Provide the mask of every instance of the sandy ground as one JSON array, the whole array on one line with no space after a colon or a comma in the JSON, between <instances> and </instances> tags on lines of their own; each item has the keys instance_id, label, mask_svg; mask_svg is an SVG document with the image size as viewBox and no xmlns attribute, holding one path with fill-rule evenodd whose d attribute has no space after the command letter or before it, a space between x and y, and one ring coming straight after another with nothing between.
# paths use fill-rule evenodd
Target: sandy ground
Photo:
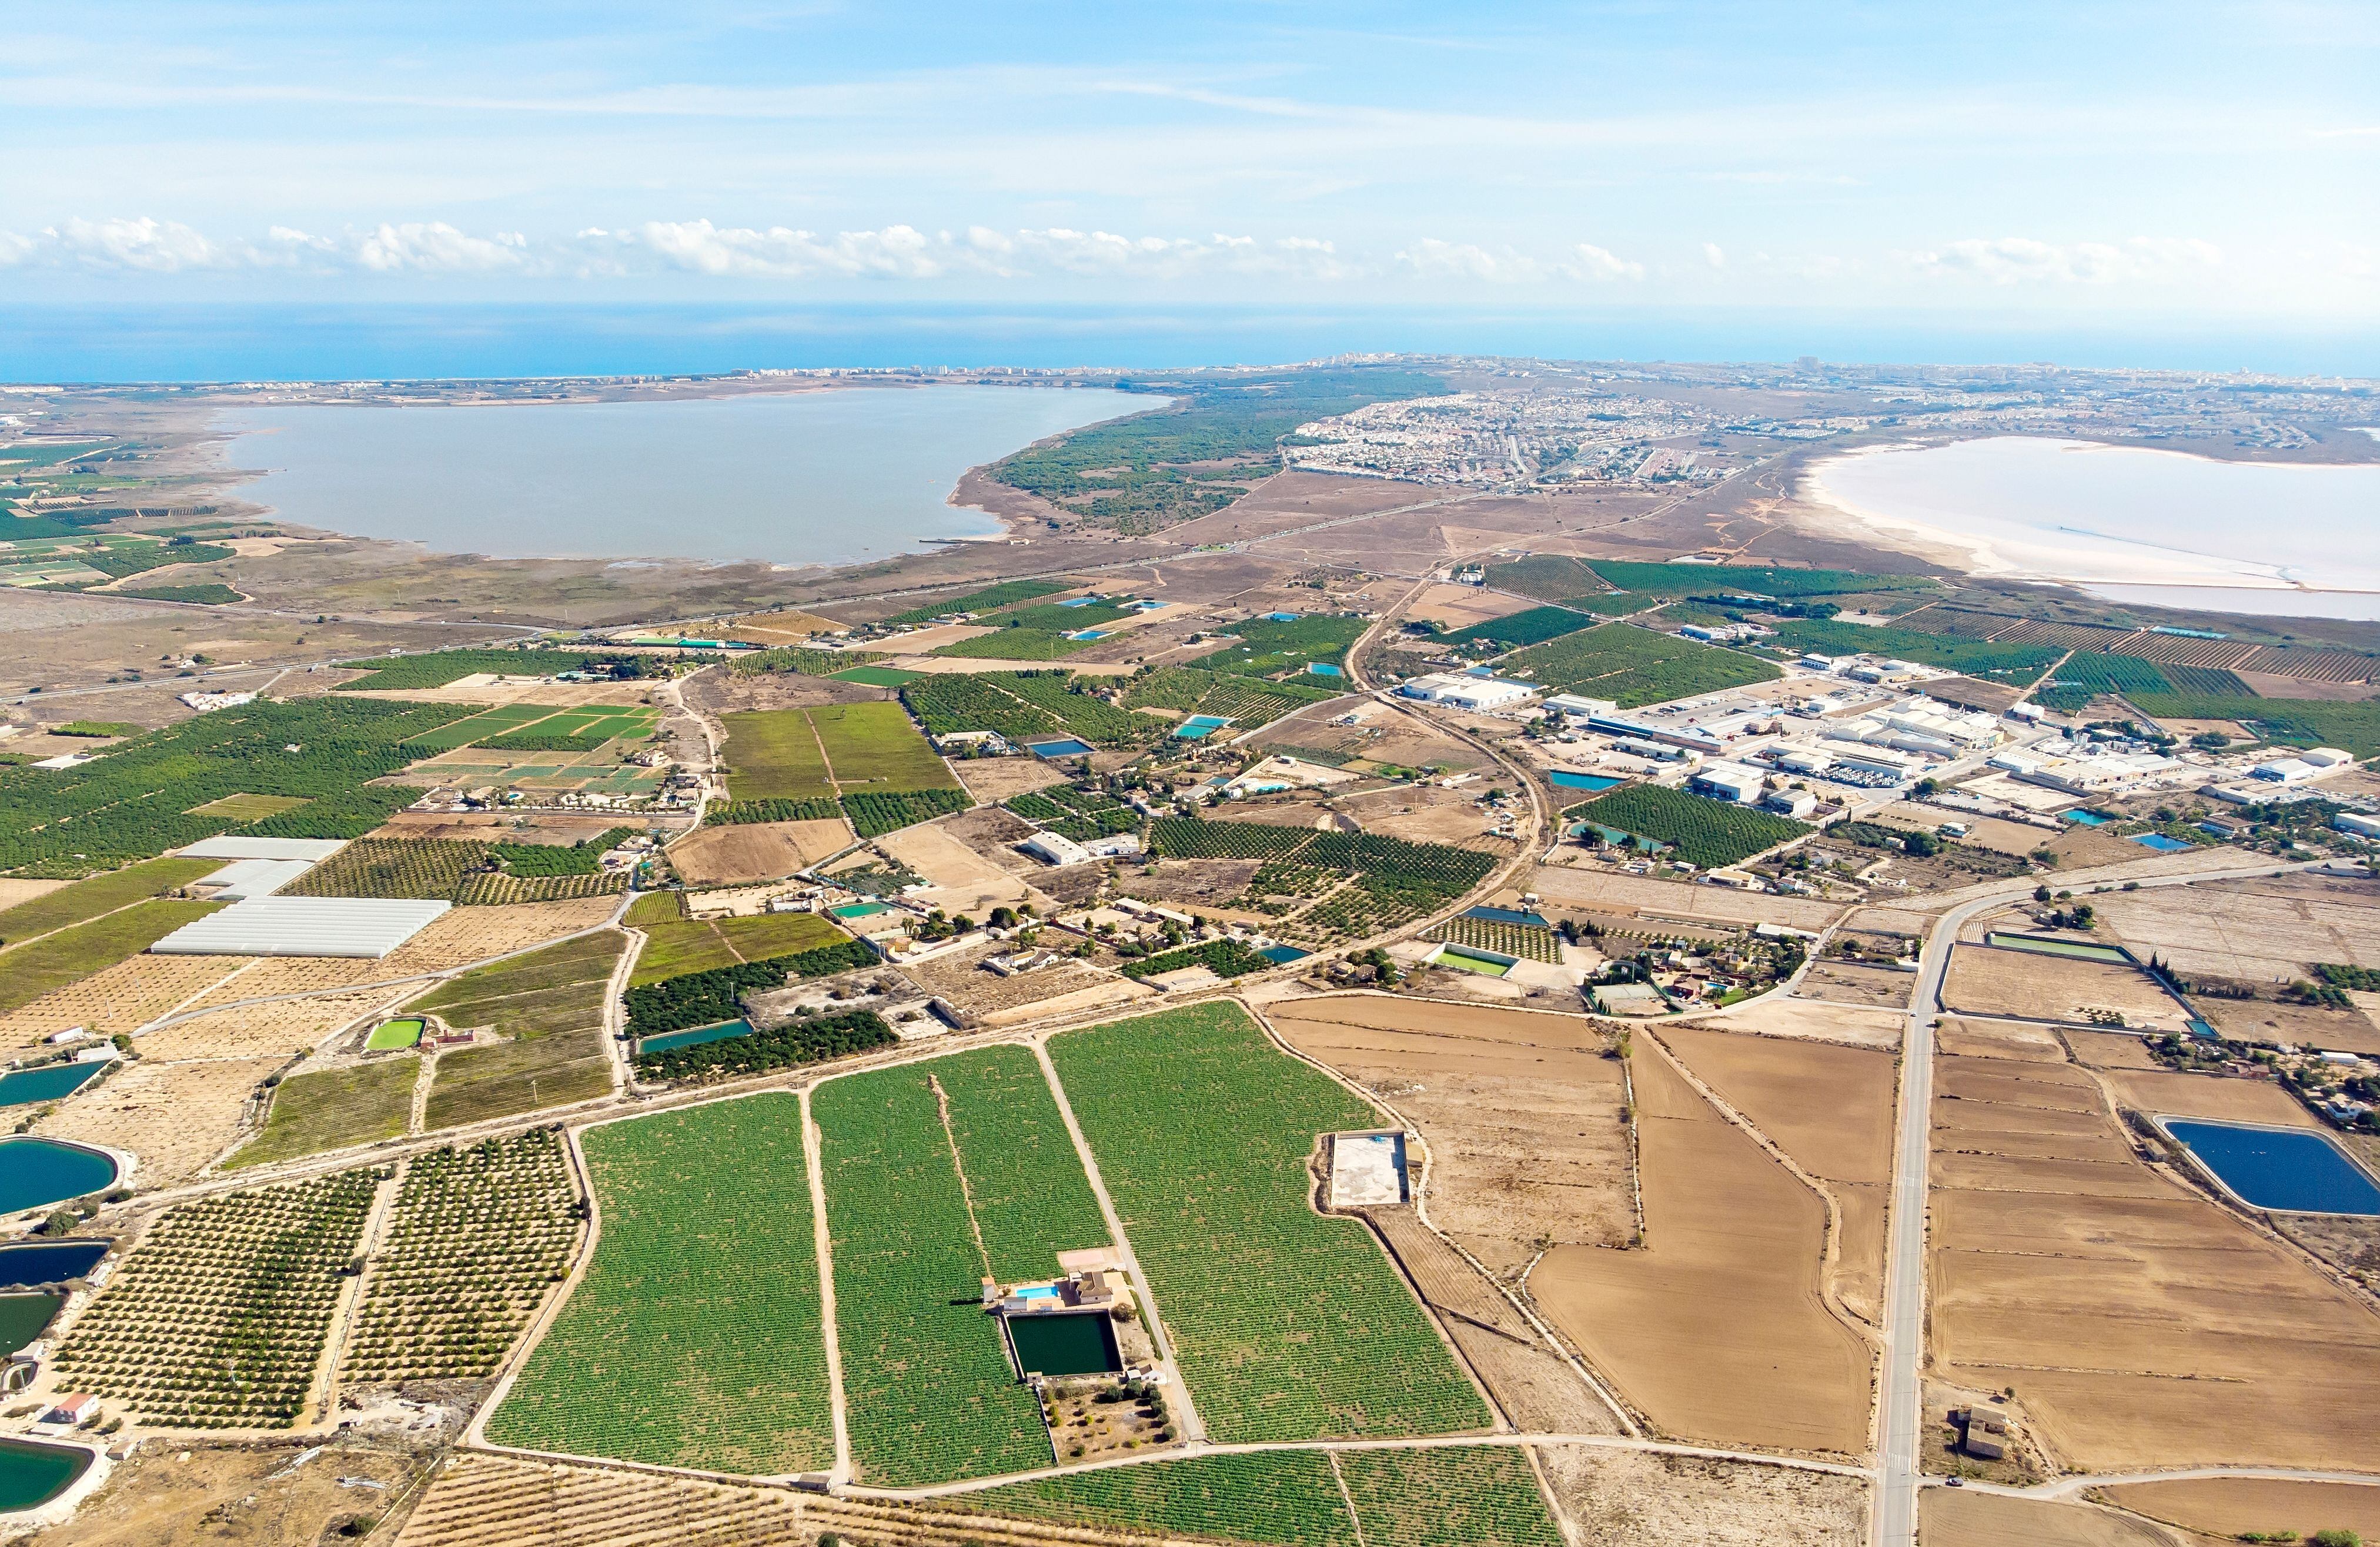
<instances>
[{"instance_id":1,"label":"sandy ground","mask_svg":"<svg viewBox=\"0 0 2380 1547\"><path fill-rule=\"evenodd\" d=\"M2149 1113L2326 1130L2328 1127L2273 1081L2172 1072L2126 1070L2107 1072L2106 1079L2122 1105Z\"/></svg>"},{"instance_id":2,"label":"sandy ground","mask_svg":"<svg viewBox=\"0 0 2380 1547\"><path fill-rule=\"evenodd\" d=\"M1987 947L1956 946L1942 991L1945 1007L1972 1014L2008 1016L2030 1020L2088 1023L2094 1009L2119 1012L2126 1025L2179 1033L2186 1030L2187 1015L2142 969Z\"/></svg>"},{"instance_id":3,"label":"sandy ground","mask_svg":"<svg viewBox=\"0 0 2380 1547\"><path fill-rule=\"evenodd\" d=\"M377 1014L413 988L369 990L221 1010L183 1021L140 1036L135 1046L145 1060L166 1061L293 1056L302 1049L320 1049L334 1033Z\"/></svg>"},{"instance_id":4,"label":"sandy ground","mask_svg":"<svg viewBox=\"0 0 2380 1547\"><path fill-rule=\"evenodd\" d=\"M2062 1033L2077 1060L2086 1067L2104 1070L2155 1070L2161 1067L2141 1038L2128 1033L2067 1031Z\"/></svg>"},{"instance_id":5,"label":"sandy ground","mask_svg":"<svg viewBox=\"0 0 2380 1547\"><path fill-rule=\"evenodd\" d=\"M869 647L880 652L902 655L920 654L994 632L991 626L952 623L923 628L885 640L874 642Z\"/></svg>"},{"instance_id":6,"label":"sandy ground","mask_svg":"<svg viewBox=\"0 0 2380 1547\"><path fill-rule=\"evenodd\" d=\"M1837 1547L1860 1541L1869 1506L1867 1484L1857 1479L1753 1465L1573 1445L1539 1447L1537 1454L1556 1497L1578 1528L1584 1547L1646 1547L1653 1543L1693 1543L1699 1547Z\"/></svg>"},{"instance_id":7,"label":"sandy ground","mask_svg":"<svg viewBox=\"0 0 2380 1547\"><path fill-rule=\"evenodd\" d=\"M1898 1060L1889 1053L1681 1026L1650 1027L1704 1082L1832 1192L1840 1214L1840 1257L1833 1287L1846 1307L1872 1323L1879 1315L1884 1273L1885 1214L1890 1178Z\"/></svg>"},{"instance_id":8,"label":"sandy ground","mask_svg":"<svg viewBox=\"0 0 2380 1547\"><path fill-rule=\"evenodd\" d=\"M2371 882L2302 875L2093 896L2092 900L2105 925L2140 957L2155 953L2187 973L2212 973L2256 983L2305 976L2307 962L2326 961L2380 967L2380 890Z\"/></svg>"},{"instance_id":9,"label":"sandy ground","mask_svg":"<svg viewBox=\"0 0 2380 1547\"><path fill-rule=\"evenodd\" d=\"M1473 623L1505 616L1536 605L1526 599L1483 587L1440 583L1425 587L1405 611L1407 618L1435 622L1450 629L1460 629Z\"/></svg>"},{"instance_id":10,"label":"sandy ground","mask_svg":"<svg viewBox=\"0 0 2380 1547\"><path fill-rule=\"evenodd\" d=\"M2025 855L2059 836L2048 829L1938 806L1899 803L1884 808L1883 817L1934 831L1947 822L1965 824L1970 830L1961 841L2010 855Z\"/></svg>"},{"instance_id":11,"label":"sandy ground","mask_svg":"<svg viewBox=\"0 0 2380 1547\"><path fill-rule=\"evenodd\" d=\"M980 802L994 803L1067 781L1068 775L1046 759L1030 755L1011 757L955 758L949 765L971 796Z\"/></svg>"},{"instance_id":12,"label":"sandy ground","mask_svg":"<svg viewBox=\"0 0 2380 1547\"><path fill-rule=\"evenodd\" d=\"M263 1079L287 1062L279 1056L242 1059L175 1063L140 1061L108 1077L97 1089L79 1093L34 1126L35 1133L131 1150L140 1161L132 1179L142 1188L169 1185L193 1176L243 1134L242 1114L250 1095Z\"/></svg>"},{"instance_id":13,"label":"sandy ground","mask_svg":"<svg viewBox=\"0 0 2380 1547\"><path fill-rule=\"evenodd\" d=\"M1431 1153L1427 1209L1432 1219L1497 1274L1516 1275L1548 1243L1623 1247L1633 1232L1621 1062L1605 1055L1606 1036L1584 1017L1366 996L1281 1001L1266 1012L1291 1045L1373 1091L1417 1124Z\"/></svg>"},{"instance_id":14,"label":"sandy ground","mask_svg":"<svg viewBox=\"0 0 2380 1547\"><path fill-rule=\"evenodd\" d=\"M992 907L1031 903L1046 916L1053 907L1050 900L1016 876L997 865L938 826L930 823L905 828L876 840L878 848L928 882L930 890L917 895L916 900L982 921Z\"/></svg>"},{"instance_id":15,"label":"sandy ground","mask_svg":"<svg viewBox=\"0 0 2380 1547\"><path fill-rule=\"evenodd\" d=\"M747 885L783 878L830 857L856 840L847 822L839 818L780 823L734 824L705 827L669 846L669 862L689 887L705 888Z\"/></svg>"},{"instance_id":16,"label":"sandy ground","mask_svg":"<svg viewBox=\"0 0 2380 1547\"><path fill-rule=\"evenodd\" d=\"M1898 1048L1906 1027L1906 1016L1900 1011L1819 1002L1772 992L1721 1015L1711 1017L1708 1023L1716 1027L1755 1032L1770 1036L1800 1037L1852 1044L1867 1047Z\"/></svg>"},{"instance_id":17,"label":"sandy ground","mask_svg":"<svg viewBox=\"0 0 2380 1547\"><path fill-rule=\"evenodd\" d=\"M2108 1500L2123 1508L2210 1536L2231 1539L2246 1532L2292 1530L2306 1538L2322 1529L2343 1529L2357 1531L2367 1542L2380 1541L2380 1486L2290 1481L2246 1478L2227 1478L2131 1484L2101 1490Z\"/></svg>"},{"instance_id":18,"label":"sandy ground","mask_svg":"<svg viewBox=\"0 0 2380 1547\"><path fill-rule=\"evenodd\" d=\"M72 883L63 880L43 880L0 877L0 910L5 910L58 889ZM12 741L0 750L16 750L16 743Z\"/></svg>"},{"instance_id":19,"label":"sandy ground","mask_svg":"<svg viewBox=\"0 0 2380 1547\"><path fill-rule=\"evenodd\" d=\"M357 1517L376 1517L427 1459L396 1445L360 1441L350 1434L293 1471L290 1465L311 1442L293 1440L267 1445L213 1447L187 1438L150 1443L128 1462L121 1463L70 1522L39 1536L43 1547L315 1547L335 1525Z\"/></svg>"},{"instance_id":20,"label":"sandy ground","mask_svg":"<svg viewBox=\"0 0 2380 1547\"><path fill-rule=\"evenodd\" d=\"M2070 1065L1950 1055L1937 1064L1930 1246L1932 1356L1944 1378L1985 1390L2013 1385L2030 1433L2063 1466L2087 1470L2223 1463L2330 1468L2369 1464L2362 1436L2380 1428L2380 1318L2256 1230L2134 1155L2091 1075Z\"/></svg>"},{"instance_id":21,"label":"sandy ground","mask_svg":"<svg viewBox=\"0 0 2380 1547\"><path fill-rule=\"evenodd\" d=\"M1905 1009L1917 984L1913 973L1853 964L1832 958L1812 964L1793 991L1802 997L1849 1005Z\"/></svg>"},{"instance_id":22,"label":"sandy ground","mask_svg":"<svg viewBox=\"0 0 2380 1547\"><path fill-rule=\"evenodd\" d=\"M1844 912L1840 906L1811 900L1747 893L1715 886L1696 886L1626 875L1585 858L1585 850L1570 850L1583 861L1579 865L1542 864L1533 868L1525 889L1536 890L1552 908L1572 902L1608 910L1632 910L1643 916L1661 919L1706 920L1741 925L1766 922L1811 930L1822 929Z\"/></svg>"},{"instance_id":23,"label":"sandy ground","mask_svg":"<svg viewBox=\"0 0 2380 1547\"><path fill-rule=\"evenodd\" d=\"M201 995L242 969L252 966L257 959L237 957L155 956L143 953L46 995L0 1018L0 1049L30 1047L55 1033L81 1025L100 1036L128 1033Z\"/></svg>"},{"instance_id":24,"label":"sandy ground","mask_svg":"<svg viewBox=\"0 0 2380 1547\"><path fill-rule=\"evenodd\" d=\"M1108 986L1120 990L1111 997L1120 1001L1150 992L1138 985L1077 963L1054 964L1011 977L1002 977L979 966L986 958L1011 951L1013 945L988 942L904 967L903 973L929 993L942 997L965 1014L987 1018Z\"/></svg>"},{"instance_id":25,"label":"sandy ground","mask_svg":"<svg viewBox=\"0 0 2380 1547\"><path fill-rule=\"evenodd\" d=\"M1931 1488L1920 1495L1920 1536L1925 1547L2181 1547L2187 1540L2158 1528L2082 1504L2070 1504Z\"/></svg>"},{"instance_id":26,"label":"sandy ground","mask_svg":"<svg viewBox=\"0 0 2380 1547\"><path fill-rule=\"evenodd\" d=\"M2380 1054L2380 1022L2367 1008L2342 1009L2286 1003L2268 999L2237 1000L2192 996L2203 1016L2228 1039L2264 1043L2282 1043L2318 1049Z\"/></svg>"},{"instance_id":27,"label":"sandy ground","mask_svg":"<svg viewBox=\"0 0 2380 1547\"><path fill-rule=\"evenodd\" d=\"M2007 1021L1988 1022L1945 1019L1937 1033L1937 1048L1944 1054L1960 1057L2061 1063L2067 1061L2059 1030ZM2091 1036L2109 1041L2132 1040L2119 1033L2066 1033L2071 1036Z\"/></svg>"},{"instance_id":28,"label":"sandy ground","mask_svg":"<svg viewBox=\"0 0 2380 1547\"><path fill-rule=\"evenodd\" d=\"M1562 1246L1546 1255L1530 1282L1545 1312L1663 1432L1713 1443L1851 1453L1865 1444L1870 1400L1870 1356L1865 1343L1827 1311L1818 1290L1826 1217L1822 1201L1724 1119L1659 1058L1640 1051L1629 1060L1637 1099L1646 1246L1639 1251Z\"/></svg>"}]
</instances>

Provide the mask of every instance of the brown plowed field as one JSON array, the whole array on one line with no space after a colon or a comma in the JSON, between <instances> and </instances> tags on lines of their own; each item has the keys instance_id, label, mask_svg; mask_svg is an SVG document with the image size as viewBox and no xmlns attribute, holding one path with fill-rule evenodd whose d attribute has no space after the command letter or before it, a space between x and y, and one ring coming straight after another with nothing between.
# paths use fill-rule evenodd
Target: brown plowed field
<instances>
[{"instance_id":1,"label":"brown plowed field","mask_svg":"<svg viewBox=\"0 0 2380 1547\"><path fill-rule=\"evenodd\" d=\"M1928 1489L1920 1495L1920 1537L1925 1547L2183 1547L2184 1539L2164 1529L2085 1505L2012 1497L1965 1491Z\"/></svg>"},{"instance_id":2,"label":"brown plowed field","mask_svg":"<svg viewBox=\"0 0 2380 1547\"><path fill-rule=\"evenodd\" d=\"M1955 947L1943 989L1943 1003L1949 1009L1979 1015L2002 1015L2029 1020L2087 1023L2093 1009L2120 1012L2127 1024L2179 1033L2185 1029L2187 1015L2141 968L1964 944Z\"/></svg>"},{"instance_id":3,"label":"brown plowed field","mask_svg":"<svg viewBox=\"0 0 2380 1547\"><path fill-rule=\"evenodd\" d=\"M2137 1157L2082 1069L1948 1055L1938 1064L1929 1265L1932 1281L1932 1358L1941 1377L1980 1390L2014 1386L2031 1432L2059 1464L2076 1471L2212 1464L2348 1467L2369 1464L2367 1435L2380 1428L2380 1319L2258 1231Z\"/></svg>"},{"instance_id":4,"label":"brown plowed field","mask_svg":"<svg viewBox=\"0 0 2380 1547\"><path fill-rule=\"evenodd\" d=\"M1868 1509L1867 1484L1855 1478L1740 1463L1576 1445L1548 1445L1536 1450L1548 1481L1580 1533L1581 1547L1840 1547L1862 1541Z\"/></svg>"},{"instance_id":5,"label":"brown plowed field","mask_svg":"<svg viewBox=\"0 0 2380 1547\"><path fill-rule=\"evenodd\" d=\"M2065 1033L2077 1059L2086 1067L2101 1070L2156 1070L2162 1068L2141 1038L2125 1033L2073 1031Z\"/></svg>"},{"instance_id":6,"label":"brown plowed field","mask_svg":"<svg viewBox=\"0 0 2380 1547\"><path fill-rule=\"evenodd\" d=\"M2100 1490L2109 1501L2127 1509L2216 1538L2234 1539L2244 1533L2291 1530L2305 1538L2324 1529L2345 1529L2358 1532L2368 1542L2380 1541L2380 1485L2304 1482L2252 1478L2220 1478L2130 1484Z\"/></svg>"},{"instance_id":7,"label":"brown plowed field","mask_svg":"<svg viewBox=\"0 0 2380 1547\"><path fill-rule=\"evenodd\" d=\"M1378 1094L1415 1123L1431 1150L1428 1209L1432 1219L1496 1273L1524 1269L1546 1241L1618 1247L1633 1230L1621 1065L1605 1055L1606 1036L1586 1018L1363 995L1281 1001L1266 1012L1290 1045Z\"/></svg>"},{"instance_id":8,"label":"brown plowed field","mask_svg":"<svg viewBox=\"0 0 2380 1547\"><path fill-rule=\"evenodd\" d=\"M2308 962L2325 961L2380 967L2380 915L2370 883L2303 874L2093 896L2102 923L2139 957L2157 954L2185 973L2210 973L2257 982L2305 976Z\"/></svg>"},{"instance_id":9,"label":"brown plowed field","mask_svg":"<svg viewBox=\"0 0 2380 1547\"><path fill-rule=\"evenodd\" d=\"M2049 1062L2066 1061L2057 1033L2049 1029L2009 1023L1973 1022L1947 1019L1937 1033L1938 1050L1949 1055Z\"/></svg>"},{"instance_id":10,"label":"brown plowed field","mask_svg":"<svg viewBox=\"0 0 2380 1547\"><path fill-rule=\"evenodd\" d=\"M833 855L856 840L847 824L839 818L809 821L721 825L703 828L673 844L668 851L670 863L691 888L706 888L743 885L783 878Z\"/></svg>"},{"instance_id":11,"label":"brown plowed field","mask_svg":"<svg viewBox=\"0 0 2380 1547\"><path fill-rule=\"evenodd\" d=\"M2149 1113L2308 1129L2327 1128L2274 1081L2156 1071L2119 1070L2106 1076L2122 1105Z\"/></svg>"},{"instance_id":12,"label":"brown plowed field","mask_svg":"<svg viewBox=\"0 0 2380 1547\"><path fill-rule=\"evenodd\" d=\"M1630 1060L1640 1112L1639 1148L1646 1224L1646 1246L1633 1251L1560 1246L1548 1254L1531 1275L1531 1287L1549 1319L1664 1432L1712 1443L1853 1453L1866 1443L1871 1388L1869 1347L1825 1309L1819 1288L1826 1217L1822 1201L1701 1098L1658 1055L1639 1053Z\"/></svg>"}]
</instances>

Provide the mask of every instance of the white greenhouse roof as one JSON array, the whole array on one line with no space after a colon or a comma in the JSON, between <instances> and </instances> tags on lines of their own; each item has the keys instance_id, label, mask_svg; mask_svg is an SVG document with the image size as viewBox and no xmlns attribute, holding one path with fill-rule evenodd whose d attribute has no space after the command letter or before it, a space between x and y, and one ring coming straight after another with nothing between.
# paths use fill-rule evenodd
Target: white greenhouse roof
<instances>
[{"instance_id":1,"label":"white greenhouse roof","mask_svg":"<svg viewBox=\"0 0 2380 1547\"><path fill-rule=\"evenodd\" d=\"M194 886L219 888L214 895L219 900L234 901L272 895L314 867L311 862L301 860L245 859L237 861L195 882Z\"/></svg>"},{"instance_id":2,"label":"white greenhouse roof","mask_svg":"<svg viewBox=\"0 0 2380 1547\"><path fill-rule=\"evenodd\" d=\"M187 846L178 852L183 856L227 860L255 859L308 861L318 863L330 858L345 847L346 840L312 840L224 835Z\"/></svg>"},{"instance_id":3,"label":"white greenhouse roof","mask_svg":"<svg viewBox=\"0 0 2380 1547\"><path fill-rule=\"evenodd\" d=\"M153 953L382 959L453 906L445 900L255 897L178 928L149 948Z\"/></svg>"}]
</instances>

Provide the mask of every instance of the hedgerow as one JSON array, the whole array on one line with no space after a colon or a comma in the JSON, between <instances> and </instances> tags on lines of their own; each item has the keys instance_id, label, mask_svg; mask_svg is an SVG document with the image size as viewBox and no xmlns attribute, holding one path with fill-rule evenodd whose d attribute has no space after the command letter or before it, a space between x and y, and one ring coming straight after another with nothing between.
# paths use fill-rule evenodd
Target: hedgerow
<instances>
[{"instance_id":1,"label":"hedgerow","mask_svg":"<svg viewBox=\"0 0 2380 1547\"><path fill-rule=\"evenodd\" d=\"M1269 969L1276 964L1239 940L1226 938L1184 948L1125 964L1123 971L1127 976L1141 979L1202 964L1224 979Z\"/></svg>"},{"instance_id":2,"label":"hedgerow","mask_svg":"<svg viewBox=\"0 0 2380 1547\"><path fill-rule=\"evenodd\" d=\"M941 816L968 809L974 803L964 791L930 789L898 792L869 791L848 792L840 797L843 809L859 838L868 839Z\"/></svg>"},{"instance_id":3,"label":"hedgerow","mask_svg":"<svg viewBox=\"0 0 2380 1547\"><path fill-rule=\"evenodd\" d=\"M648 1081L722 1078L802 1065L871 1050L899 1040L887 1023L871 1010L856 1010L837 1016L791 1020L776 1026L722 1040L638 1055L638 1073Z\"/></svg>"},{"instance_id":4,"label":"hedgerow","mask_svg":"<svg viewBox=\"0 0 2380 1547\"><path fill-rule=\"evenodd\" d=\"M835 819L843 814L837 800L822 797L801 799L768 799L728 801L705 807L704 825L734 825Z\"/></svg>"},{"instance_id":5,"label":"hedgerow","mask_svg":"<svg viewBox=\"0 0 2380 1547\"><path fill-rule=\"evenodd\" d=\"M682 975L631 988L624 995L629 1033L645 1036L733 1020L741 1013L738 998L746 990L780 988L790 977L820 977L874 964L879 959L872 947L854 938L807 951Z\"/></svg>"}]
</instances>

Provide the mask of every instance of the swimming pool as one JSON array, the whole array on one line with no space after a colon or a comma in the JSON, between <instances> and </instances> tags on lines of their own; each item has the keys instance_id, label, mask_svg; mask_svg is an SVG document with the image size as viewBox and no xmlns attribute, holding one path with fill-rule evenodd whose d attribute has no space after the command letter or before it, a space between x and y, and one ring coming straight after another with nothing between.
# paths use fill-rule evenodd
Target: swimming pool
<instances>
[{"instance_id":1,"label":"swimming pool","mask_svg":"<svg viewBox=\"0 0 2380 1547\"><path fill-rule=\"evenodd\" d=\"M1624 780L1614 777L1586 774L1562 769L1550 770L1548 777L1552 784L1558 788L1585 791L1590 792L1606 791L1619 786Z\"/></svg>"},{"instance_id":2,"label":"swimming pool","mask_svg":"<svg viewBox=\"0 0 2380 1547\"><path fill-rule=\"evenodd\" d=\"M2093 827L2104 826L2116 819L2088 810L2075 809L2061 814L2064 819L2082 825Z\"/></svg>"},{"instance_id":3,"label":"swimming pool","mask_svg":"<svg viewBox=\"0 0 2380 1547\"><path fill-rule=\"evenodd\" d=\"M639 1055L716 1042L750 1034L754 1029L747 1021L739 1020L644 1038L638 1043L637 1050Z\"/></svg>"},{"instance_id":4,"label":"swimming pool","mask_svg":"<svg viewBox=\"0 0 2380 1547\"><path fill-rule=\"evenodd\" d=\"M2380 1217L2380 1184L2324 1133L2307 1130L2278 1130L2199 1119L2159 1118L2160 1125L2236 1195L2254 1208Z\"/></svg>"},{"instance_id":5,"label":"swimming pool","mask_svg":"<svg viewBox=\"0 0 2380 1547\"><path fill-rule=\"evenodd\" d=\"M1276 622L1293 622L1298 621L1302 615L1292 612L1281 611L1274 611L1265 615L1266 619Z\"/></svg>"},{"instance_id":6,"label":"swimming pool","mask_svg":"<svg viewBox=\"0 0 2380 1547\"><path fill-rule=\"evenodd\" d=\"M1308 664L1306 670L1308 673L1327 677L1344 677L1343 670L1338 665L1326 662L1314 662Z\"/></svg>"},{"instance_id":7,"label":"swimming pool","mask_svg":"<svg viewBox=\"0 0 2380 1547\"><path fill-rule=\"evenodd\" d=\"M0 1107L50 1101L70 1094L102 1072L106 1066L103 1061L84 1063L66 1062L10 1072L0 1078Z\"/></svg>"},{"instance_id":8,"label":"swimming pool","mask_svg":"<svg viewBox=\"0 0 2380 1547\"><path fill-rule=\"evenodd\" d=\"M2136 844L2164 852L2187 851L2193 846L2187 842L2159 834L2151 833L2133 836L2131 840Z\"/></svg>"},{"instance_id":9,"label":"swimming pool","mask_svg":"<svg viewBox=\"0 0 2380 1547\"><path fill-rule=\"evenodd\" d=\"M1176 727L1172 733L1177 739L1195 740L1203 739L1213 731L1230 724L1231 719L1208 715L1192 715Z\"/></svg>"},{"instance_id":10,"label":"swimming pool","mask_svg":"<svg viewBox=\"0 0 2380 1547\"><path fill-rule=\"evenodd\" d=\"M54 1140L18 1135L0 1137L0 1215L11 1214L108 1190L119 1179L120 1168L114 1156L99 1149Z\"/></svg>"},{"instance_id":11,"label":"swimming pool","mask_svg":"<svg viewBox=\"0 0 2380 1547\"><path fill-rule=\"evenodd\" d=\"M1065 608L1077 608L1090 605L1098 599L1097 595L1087 595L1060 601L1054 605Z\"/></svg>"},{"instance_id":12,"label":"swimming pool","mask_svg":"<svg viewBox=\"0 0 2380 1547\"><path fill-rule=\"evenodd\" d=\"M1088 755L1093 749L1089 744L1077 739L1028 743L1029 750L1038 756L1054 758Z\"/></svg>"},{"instance_id":13,"label":"swimming pool","mask_svg":"<svg viewBox=\"0 0 2380 1547\"><path fill-rule=\"evenodd\" d=\"M830 915L839 920L850 920L867 917L891 911L886 903L870 901L836 906L829 910Z\"/></svg>"},{"instance_id":14,"label":"swimming pool","mask_svg":"<svg viewBox=\"0 0 2380 1547\"><path fill-rule=\"evenodd\" d=\"M1283 944L1277 944L1260 949L1257 954L1277 964L1284 964L1305 959L1311 953Z\"/></svg>"}]
</instances>

